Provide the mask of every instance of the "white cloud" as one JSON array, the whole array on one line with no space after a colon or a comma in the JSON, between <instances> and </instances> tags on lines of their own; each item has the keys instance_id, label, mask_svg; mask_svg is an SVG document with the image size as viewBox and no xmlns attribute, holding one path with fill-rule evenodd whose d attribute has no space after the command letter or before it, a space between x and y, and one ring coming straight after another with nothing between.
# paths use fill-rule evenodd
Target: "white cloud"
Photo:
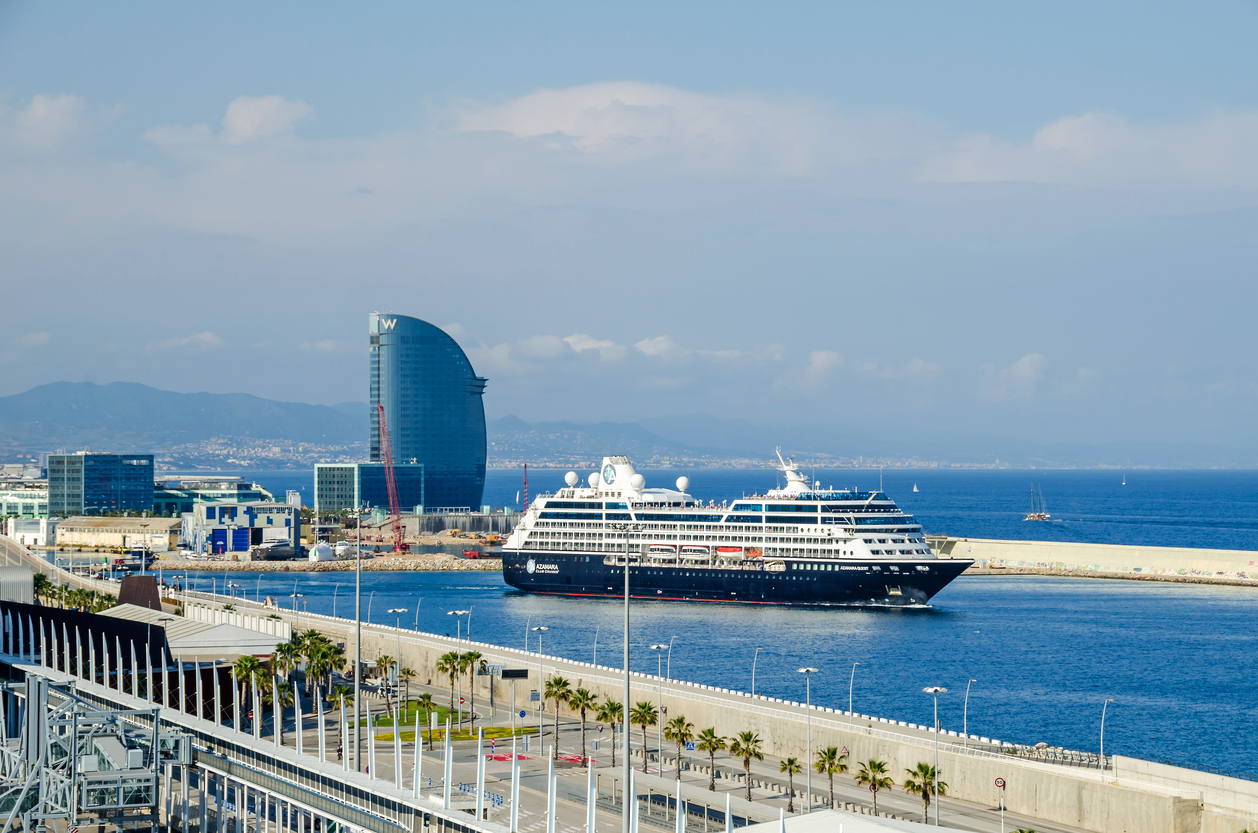
<instances>
[{"instance_id":1,"label":"white cloud","mask_svg":"<svg viewBox=\"0 0 1258 833\"><path fill-rule=\"evenodd\" d=\"M573 334L562 339L576 352L582 353L588 350L594 350L598 352L602 361L615 361L624 357L626 353L626 348L611 341L597 339L585 334Z\"/></svg>"},{"instance_id":2,"label":"white cloud","mask_svg":"<svg viewBox=\"0 0 1258 833\"><path fill-rule=\"evenodd\" d=\"M521 356L528 358L543 359L552 359L557 358L565 352L565 340L553 335L536 335L517 342L517 350Z\"/></svg>"},{"instance_id":3,"label":"white cloud","mask_svg":"<svg viewBox=\"0 0 1258 833\"><path fill-rule=\"evenodd\" d=\"M937 375L941 369L939 364L925 361L919 358L915 358L901 367L887 366L881 365L876 362L868 362L856 361L851 365L859 374L868 377L887 379L900 379L921 378Z\"/></svg>"},{"instance_id":4,"label":"white cloud","mask_svg":"<svg viewBox=\"0 0 1258 833\"><path fill-rule=\"evenodd\" d=\"M19 347L24 348L30 348L42 346L48 344L51 339L50 333L41 331L32 333L25 334L17 340Z\"/></svg>"},{"instance_id":5,"label":"white cloud","mask_svg":"<svg viewBox=\"0 0 1258 833\"><path fill-rule=\"evenodd\" d=\"M14 122L30 142L38 144L51 144L80 129L86 109L86 101L78 96L66 94L55 95L35 94L31 99L26 108L17 113Z\"/></svg>"},{"instance_id":6,"label":"white cloud","mask_svg":"<svg viewBox=\"0 0 1258 833\"><path fill-rule=\"evenodd\" d=\"M312 117L313 108L303 102L288 100L277 94L259 97L240 96L230 103L222 120L221 140L227 144L240 145L288 132L296 122Z\"/></svg>"},{"instance_id":7,"label":"white cloud","mask_svg":"<svg viewBox=\"0 0 1258 833\"><path fill-rule=\"evenodd\" d=\"M466 330L460 323L451 323L441 327L442 330L452 338L460 340L466 337Z\"/></svg>"},{"instance_id":8,"label":"white cloud","mask_svg":"<svg viewBox=\"0 0 1258 833\"><path fill-rule=\"evenodd\" d=\"M986 398L996 400L1028 400L1035 394L1038 382L1048 364L1045 357L1037 352L1025 355L1008 367L996 373L993 365L986 365L982 368L987 378Z\"/></svg>"},{"instance_id":9,"label":"white cloud","mask_svg":"<svg viewBox=\"0 0 1258 833\"><path fill-rule=\"evenodd\" d=\"M147 349L151 350L160 349L213 349L225 346L226 342L215 333L207 331L183 337L174 337L161 342L154 342L149 344Z\"/></svg>"},{"instance_id":10,"label":"white cloud","mask_svg":"<svg viewBox=\"0 0 1258 833\"><path fill-rule=\"evenodd\" d=\"M510 344L503 343L492 346L463 346L470 362L478 374L484 375L514 373L519 372L526 367L515 359Z\"/></svg>"},{"instance_id":11,"label":"white cloud","mask_svg":"<svg viewBox=\"0 0 1258 833\"><path fill-rule=\"evenodd\" d=\"M670 336L663 335L652 338L644 339L634 344L635 349L649 357L667 359L680 357L689 352L680 347Z\"/></svg>"}]
</instances>

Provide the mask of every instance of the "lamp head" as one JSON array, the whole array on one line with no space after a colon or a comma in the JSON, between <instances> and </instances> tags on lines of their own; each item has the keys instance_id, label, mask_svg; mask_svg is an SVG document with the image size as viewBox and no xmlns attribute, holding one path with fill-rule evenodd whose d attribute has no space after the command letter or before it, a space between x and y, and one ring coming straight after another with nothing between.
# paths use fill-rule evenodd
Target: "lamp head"
<instances>
[{"instance_id":1,"label":"lamp head","mask_svg":"<svg viewBox=\"0 0 1258 833\"><path fill-rule=\"evenodd\" d=\"M666 644L653 644L649 646L651 650L665 650L670 647Z\"/></svg>"},{"instance_id":2,"label":"lamp head","mask_svg":"<svg viewBox=\"0 0 1258 833\"><path fill-rule=\"evenodd\" d=\"M922 692L935 694L942 693L947 693L948 689L944 687L937 686L925 687Z\"/></svg>"},{"instance_id":3,"label":"lamp head","mask_svg":"<svg viewBox=\"0 0 1258 833\"><path fill-rule=\"evenodd\" d=\"M550 628L546 626L536 626L530 629L535 632L544 632L549 630Z\"/></svg>"},{"instance_id":4,"label":"lamp head","mask_svg":"<svg viewBox=\"0 0 1258 833\"><path fill-rule=\"evenodd\" d=\"M797 673L809 674L813 673L817 673L820 669L809 667L805 667L797 669Z\"/></svg>"}]
</instances>

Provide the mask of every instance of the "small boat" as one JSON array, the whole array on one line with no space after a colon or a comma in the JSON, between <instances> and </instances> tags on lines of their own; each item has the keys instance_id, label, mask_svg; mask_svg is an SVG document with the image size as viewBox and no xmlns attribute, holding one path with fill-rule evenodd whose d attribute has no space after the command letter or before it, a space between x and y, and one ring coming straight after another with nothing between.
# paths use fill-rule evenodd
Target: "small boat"
<instances>
[{"instance_id":1,"label":"small boat","mask_svg":"<svg viewBox=\"0 0 1258 833\"><path fill-rule=\"evenodd\" d=\"M1128 485L1126 483L1125 475L1124 473L1122 480L1122 485L1124 486Z\"/></svg>"},{"instance_id":2,"label":"small boat","mask_svg":"<svg viewBox=\"0 0 1258 833\"><path fill-rule=\"evenodd\" d=\"M653 555L674 555L678 552L676 546L663 544L652 544L650 548L650 553Z\"/></svg>"},{"instance_id":3,"label":"small boat","mask_svg":"<svg viewBox=\"0 0 1258 833\"><path fill-rule=\"evenodd\" d=\"M717 555L726 557L733 556L742 556L743 552L743 547L724 546L720 547L717 547Z\"/></svg>"},{"instance_id":4,"label":"small boat","mask_svg":"<svg viewBox=\"0 0 1258 833\"><path fill-rule=\"evenodd\" d=\"M474 549L465 549L462 554L465 558L472 559L476 559L481 557L485 554L482 551Z\"/></svg>"},{"instance_id":5,"label":"small boat","mask_svg":"<svg viewBox=\"0 0 1258 833\"><path fill-rule=\"evenodd\" d=\"M918 486L915 483L912 490L915 493L919 492Z\"/></svg>"},{"instance_id":6,"label":"small boat","mask_svg":"<svg viewBox=\"0 0 1258 833\"><path fill-rule=\"evenodd\" d=\"M1047 512L1042 493L1036 486L1032 485L1031 490L1031 510L1024 518L1025 521L1045 521L1050 519L1051 515Z\"/></svg>"}]
</instances>

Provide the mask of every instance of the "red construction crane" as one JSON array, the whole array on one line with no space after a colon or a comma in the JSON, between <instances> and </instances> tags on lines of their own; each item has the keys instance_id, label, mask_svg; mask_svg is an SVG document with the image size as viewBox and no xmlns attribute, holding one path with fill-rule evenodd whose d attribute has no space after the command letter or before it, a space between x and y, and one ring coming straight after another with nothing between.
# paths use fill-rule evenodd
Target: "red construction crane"
<instances>
[{"instance_id":1,"label":"red construction crane","mask_svg":"<svg viewBox=\"0 0 1258 833\"><path fill-rule=\"evenodd\" d=\"M388 495L395 546L393 552L405 552L410 548L404 543L399 503L391 451L391 444L383 404L378 404L378 420L382 449L382 456L385 470Z\"/></svg>"}]
</instances>

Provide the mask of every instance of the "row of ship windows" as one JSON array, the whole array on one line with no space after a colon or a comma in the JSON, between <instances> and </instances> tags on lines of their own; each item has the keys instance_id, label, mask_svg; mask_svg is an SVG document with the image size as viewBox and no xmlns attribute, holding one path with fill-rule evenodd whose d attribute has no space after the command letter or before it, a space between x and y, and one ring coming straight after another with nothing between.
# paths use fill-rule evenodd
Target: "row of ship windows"
<instances>
[{"instance_id":1,"label":"row of ship windows","mask_svg":"<svg viewBox=\"0 0 1258 833\"><path fill-rule=\"evenodd\" d=\"M815 531L811 529L800 530L791 526L741 526L682 524L645 524L645 529L649 531L661 531L693 534L706 532L727 534L732 533L782 534L787 533L801 534ZM580 529L607 530L603 524L566 521L543 520L534 523L533 529ZM866 533L875 532L908 534L921 532L920 527L889 528L884 530L861 530ZM607 531L608 536L623 539L623 533L616 531Z\"/></svg>"}]
</instances>

